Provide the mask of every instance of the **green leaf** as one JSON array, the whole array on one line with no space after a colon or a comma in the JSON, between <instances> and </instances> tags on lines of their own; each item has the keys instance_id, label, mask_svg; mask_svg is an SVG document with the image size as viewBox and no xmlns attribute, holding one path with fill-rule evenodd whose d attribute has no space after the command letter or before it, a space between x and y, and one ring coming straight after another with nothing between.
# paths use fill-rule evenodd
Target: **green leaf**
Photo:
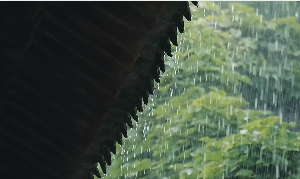
<instances>
[{"instance_id":1,"label":"green leaf","mask_svg":"<svg viewBox=\"0 0 300 179\"><path fill-rule=\"evenodd\" d=\"M253 177L253 171L251 170L246 169L242 169L238 171L235 175L236 177L240 176L241 177L245 177L249 178Z\"/></svg>"}]
</instances>

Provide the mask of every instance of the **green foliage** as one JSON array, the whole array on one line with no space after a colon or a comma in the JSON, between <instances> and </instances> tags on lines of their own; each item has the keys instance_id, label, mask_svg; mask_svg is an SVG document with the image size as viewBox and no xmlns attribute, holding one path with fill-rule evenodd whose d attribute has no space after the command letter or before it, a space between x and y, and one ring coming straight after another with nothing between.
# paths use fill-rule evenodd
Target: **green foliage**
<instances>
[{"instance_id":1,"label":"green foliage","mask_svg":"<svg viewBox=\"0 0 300 179\"><path fill-rule=\"evenodd\" d=\"M205 139L206 143L203 148L207 154L213 155L206 160L205 166L211 166L211 163L219 168L218 170L210 171L212 167L207 168L203 167L200 178L206 174L206 178L216 178L223 175L227 178L234 176L238 178L272 178L276 178L276 175L287 177L287 173L297 173L299 168L290 166L297 165L300 155L299 151L300 143L297 133L291 132L287 129L290 127L294 127L293 124L283 123L278 123L278 117L272 116L259 120L255 120L247 124L241 126L240 132L220 139L221 140L215 140Z\"/></svg>"},{"instance_id":2,"label":"green foliage","mask_svg":"<svg viewBox=\"0 0 300 179\"><path fill-rule=\"evenodd\" d=\"M140 116L139 128L132 131L123 148L118 149L120 155L116 155L113 164L109 169L109 178L147 178L182 179L197 178L214 179L218 178L227 179L245 179L249 178L264 179L271 179L275 178L288 179L299 178L300 142L300 134L295 131L295 123L290 122L288 109L292 107L293 101L300 98L300 63L298 59L300 55L300 25L294 17L266 20L252 8L239 3L229 4L227 8L221 8L212 2L201 2L199 7L193 15L194 22L186 24L186 31L179 39L179 46L173 49L174 58L166 61L166 72L162 78L153 100Z\"/></svg>"}]
</instances>

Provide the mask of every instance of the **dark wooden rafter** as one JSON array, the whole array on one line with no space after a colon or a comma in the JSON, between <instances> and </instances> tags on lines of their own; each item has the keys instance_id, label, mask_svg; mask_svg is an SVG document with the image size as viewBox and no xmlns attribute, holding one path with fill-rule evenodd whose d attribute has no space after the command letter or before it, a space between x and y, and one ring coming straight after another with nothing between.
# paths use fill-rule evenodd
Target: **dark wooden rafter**
<instances>
[{"instance_id":1,"label":"dark wooden rafter","mask_svg":"<svg viewBox=\"0 0 300 179\"><path fill-rule=\"evenodd\" d=\"M154 90L153 81L159 82L160 70L164 72L164 53L171 55L171 42L177 46L177 29L183 33L183 16L189 21L191 16L188 2L29 2L0 2L1 23L0 46L1 92L0 111L2 125L0 125L1 142L0 163L4 172L10 174L14 178L22 178L27 177L43 179L53 178L86 179L93 179L93 174L100 177L96 167L98 162L105 173L106 165L111 163L111 153L116 153L116 142L122 144L122 135L126 137L127 133L127 126L132 127L131 117L137 121L137 110L142 111L142 103L147 104L148 97Z\"/></svg>"}]
</instances>

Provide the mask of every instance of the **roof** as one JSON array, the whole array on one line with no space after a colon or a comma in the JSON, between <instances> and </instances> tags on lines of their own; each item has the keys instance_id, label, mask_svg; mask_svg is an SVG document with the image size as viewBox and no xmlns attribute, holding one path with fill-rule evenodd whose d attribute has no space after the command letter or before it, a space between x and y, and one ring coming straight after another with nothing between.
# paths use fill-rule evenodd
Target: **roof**
<instances>
[{"instance_id":1,"label":"roof","mask_svg":"<svg viewBox=\"0 0 300 179\"><path fill-rule=\"evenodd\" d=\"M116 142L122 145L122 136L127 137L127 126L132 127L131 117L138 122L137 111L142 111L143 104L147 104L149 94L153 94L154 86L154 81L159 82L160 70L164 73L164 52L171 57L171 42L177 46L177 28L182 33L184 29L183 15L186 19L191 20L191 15L188 2L86 2L1 2L0 7L1 28L0 55L1 85L0 89L1 119L0 131L1 135L0 165L4 173L8 173L13 179L29 177L43 179L53 178L86 179L93 178L93 174L100 177L97 166L98 161L105 174L106 164L111 164L111 152L116 153Z\"/></svg>"}]
</instances>

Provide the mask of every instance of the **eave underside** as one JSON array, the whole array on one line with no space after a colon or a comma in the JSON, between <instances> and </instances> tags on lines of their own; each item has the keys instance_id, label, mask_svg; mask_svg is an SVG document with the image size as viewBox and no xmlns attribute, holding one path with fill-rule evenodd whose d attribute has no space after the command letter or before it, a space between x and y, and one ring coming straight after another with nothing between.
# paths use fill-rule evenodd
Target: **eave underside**
<instances>
[{"instance_id":1,"label":"eave underside","mask_svg":"<svg viewBox=\"0 0 300 179\"><path fill-rule=\"evenodd\" d=\"M183 15L190 19L188 2L117 2L57 2L53 3L33 2L28 3L20 2L1 2L1 33L0 37L1 73L1 126L0 124L1 142L1 170L14 178L37 178L41 179L52 178L88 179L93 177L92 173L96 174L94 165L98 162L103 165L110 163L110 152L114 153L116 141L120 143L131 120L130 115L137 120L136 115L137 110L142 111L142 100L147 104L148 97L153 91L153 80L159 81L159 69L164 71L163 55L166 51L170 56L170 39L174 44L178 29L183 30Z\"/></svg>"}]
</instances>

